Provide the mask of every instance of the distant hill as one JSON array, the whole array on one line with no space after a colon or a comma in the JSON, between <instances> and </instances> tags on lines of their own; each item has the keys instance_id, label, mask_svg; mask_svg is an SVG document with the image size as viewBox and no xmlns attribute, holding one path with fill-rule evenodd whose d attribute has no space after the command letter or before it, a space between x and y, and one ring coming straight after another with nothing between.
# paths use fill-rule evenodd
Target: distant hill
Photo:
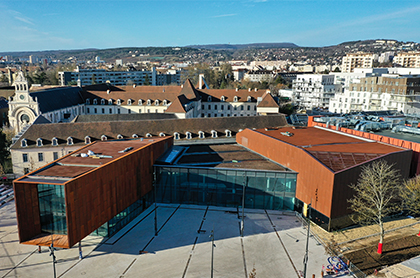
<instances>
[{"instance_id":1,"label":"distant hill","mask_svg":"<svg viewBox=\"0 0 420 278\"><path fill-rule=\"evenodd\" d=\"M299 47L299 46L293 43L285 42L281 43L263 43L241 44L220 44L198 45L190 45L185 47L202 49L221 50L238 50L242 49L259 48L294 48Z\"/></svg>"}]
</instances>

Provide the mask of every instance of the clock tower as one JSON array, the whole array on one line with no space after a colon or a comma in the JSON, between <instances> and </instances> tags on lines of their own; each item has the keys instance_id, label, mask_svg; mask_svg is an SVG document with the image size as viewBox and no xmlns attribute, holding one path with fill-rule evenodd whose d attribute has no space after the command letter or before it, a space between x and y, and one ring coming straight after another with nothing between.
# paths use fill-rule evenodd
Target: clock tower
<instances>
[{"instance_id":1,"label":"clock tower","mask_svg":"<svg viewBox=\"0 0 420 278\"><path fill-rule=\"evenodd\" d=\"M14 81L13 85L15 86L15 95L9 99L9 119L10 125L14 128L16 132L20 132L25 127L30 125L36 118L40 114L39 107L37 100L32 98L29 92L29 84L22 71L19 71L17 76Z\"/></svg>"}]
</instances>

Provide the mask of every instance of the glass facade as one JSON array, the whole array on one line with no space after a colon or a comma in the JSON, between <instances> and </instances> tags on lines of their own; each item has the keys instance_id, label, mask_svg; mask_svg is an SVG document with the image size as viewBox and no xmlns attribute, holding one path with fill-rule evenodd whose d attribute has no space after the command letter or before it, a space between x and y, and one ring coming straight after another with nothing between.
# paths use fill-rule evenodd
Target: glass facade
<instances>
[{"instance_id":1,"label":"glass facade","mask_svg":"<svg viewBox=\"0 0 420 278\"><path fill-rule=\"evenodd\" d=\"M107 237L111 237L115 234L130 222L146 209L153 203L153 192L149 192L151 193L146 194L142 199L138 200L134 203L118 214L109 221L104 224L99 228L92 233L92 235Z\"/></svg>"},{"instance_id":2,"label":"glass facade","mask_svg":"<svg viewBox=\"0 0 420 278\"><path fill-rule=\"evenodd\" d=\"M40 214L41 226L42 233L43 232L55 234L67 234L66 211L64 191L64 186L59 185L45 184L38 184L38 194Z\"/></svg>"},{"instance_id":3,"label":"glass facade","mask_svg":"<svg viewBox=\"0 0 420 278\"><path fill-rule=\"evenodd\" d=\"M295 202L296 182L297 173L293 172L282 172L250 170L205 168L160 166L156 166L156 178L157 202L166 203L175 203L235 207L242 206L242 202L243 190L245 189L244 207L247 208L277 210L293 210Z\"/></svg>"}]
</instances>

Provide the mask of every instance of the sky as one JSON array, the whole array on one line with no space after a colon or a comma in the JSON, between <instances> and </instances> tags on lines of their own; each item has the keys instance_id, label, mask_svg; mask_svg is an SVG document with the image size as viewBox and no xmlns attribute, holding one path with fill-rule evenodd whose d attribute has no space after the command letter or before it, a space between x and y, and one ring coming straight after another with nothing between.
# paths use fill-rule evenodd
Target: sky
<instances>
[{"instance_id":1,"label":"sky","mask_svg":"<svg viewBox=\"0 0 420 278\"><path fill-rule=\"evenodd\" d=\"M333 45L348 41L371 39L391 39L420 42L420 1L415 0L283 0L123 0L0 0L0 52L83 49L90 48L102 49L122 47L169 46L183 46L199 44L235 44L281 42L291 42L301 46L316 47Z\"/></svg>"}]
</instances>

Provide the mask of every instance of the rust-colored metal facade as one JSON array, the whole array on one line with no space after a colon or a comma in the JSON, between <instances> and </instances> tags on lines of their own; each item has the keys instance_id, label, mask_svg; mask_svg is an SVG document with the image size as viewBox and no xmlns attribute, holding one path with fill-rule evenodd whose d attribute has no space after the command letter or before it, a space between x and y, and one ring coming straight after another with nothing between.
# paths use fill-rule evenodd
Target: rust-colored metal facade
<instances>
[{"instance_id":1,"label":"rust-colored metal facade","mask_svg":"<svg viewBox=\"0 0 420 278\"><path fill-rule=\"evenodd\" d=\"M348 216L351 212L347 200L351 198L354 193L348 185L357 183L362 167L378 159L386 160L390 164L394 164L396 169L399 170L402 177L407 178L409 174L412 152L411 150L395 147L374 142L369 143L373 152L377 152L374 158L367 157L367 161L360 163L355 163L350 167L346 167L338 171L334 171L321 161L309 151L313 146L308 146L302 147L291 143L291 137L284 136L284 141L267 134L266 130L253 130L247 129L237 134L236 139L238 143L252 150L297 172L296 198L306 204L311 204L311 207L328 218L328 223L322 226L329 230L343 224L339 219ZM355 147L357 143L350 139L349 146L342 145L342 152L347 152L346 147L350 149ZM331 132L325 131L325 136L329 136L328 140L332 140L331 137L335 136ZM305 134L304 140L309 140L310 132ZM280 133L286 131L286 129L280 129L277 131L271 131ZM337 145L331 144L332 148L337 152ZM325 144L322 147L326 153L328 148ZM294 130L295 134L299 134L299 130ZM360 143L360 145L366 148L366 144ZM360 151L369 152L368 148ZM316 149L317 145L312 148Z\"/></svg>"},{"instance_id":2,"label":"rust-colored metal facade","mask_svg":"<svg viewBox=\"0 0 420 278\"><path fill-rule=\"evenodd\" d=\"M97 229L153 189L153 165L157 158L172 146L173 137L149 139L147 143L111 161L98 166L65 182L51 183L65 188L65 197L67 229L67 236L57 236L58 241L54 241L54 246L65 248L69 248ZM20 243L38 245L50 245L52 236L43 234L41 230L40 214L37 185L42 182L36 180L31 182L27 177L45 169L49 171L56 163L69 158L70 154L64 157L18 179L14 183L17 217ZM80 149L74 153L88 150L94 143ZM106 144L118 143L117 142L106 142Z\"/></svg>"}]
</instances>

